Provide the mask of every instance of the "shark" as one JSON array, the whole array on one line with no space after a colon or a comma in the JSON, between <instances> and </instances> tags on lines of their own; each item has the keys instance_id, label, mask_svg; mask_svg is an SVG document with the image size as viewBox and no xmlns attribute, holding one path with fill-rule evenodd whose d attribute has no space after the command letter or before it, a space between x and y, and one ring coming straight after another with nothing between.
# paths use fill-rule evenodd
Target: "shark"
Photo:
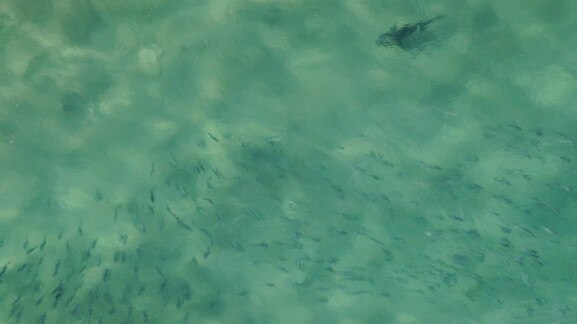
<instances>
[{"instance_id":1,"label":"shark","mask_svg":"<svg viewBox=\"0 0 577 324\"><path fill-rule=\"evenodd\" d=\"M418 22L404 25L400 27L396 25L392 26L388 31L380 35L376 41L377 45L386 47L391 46L398 46L405 49L404 43L408 38L410 36L416 33L421 33L425 31L428 25L440 19L444 18L444 15L440 15L427 20L423 20Z\"/></svg>"}]
</instances>

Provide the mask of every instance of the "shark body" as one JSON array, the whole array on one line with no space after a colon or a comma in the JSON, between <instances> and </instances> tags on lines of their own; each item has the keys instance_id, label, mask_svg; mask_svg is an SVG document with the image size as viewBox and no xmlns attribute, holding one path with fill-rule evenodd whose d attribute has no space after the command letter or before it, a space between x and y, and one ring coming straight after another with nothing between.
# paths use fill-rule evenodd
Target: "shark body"
<instances>
[{"instance_id":1,"label":"shark body","mask_svg":"<svg viewBox=\"0 0 577 324\"><path fill-rule=\"evenodd\" d=\"M389 46L398 46L404 48L403 44L407 39L410 36L418 32L424 32L427 26L432 23L438 20L443 18L445 16L439 16L429 19L410 24L406 24L400 27L395 25L386 32L380 35L376 42L377 45L386 47Z\"/></svg>"}]
</instances>

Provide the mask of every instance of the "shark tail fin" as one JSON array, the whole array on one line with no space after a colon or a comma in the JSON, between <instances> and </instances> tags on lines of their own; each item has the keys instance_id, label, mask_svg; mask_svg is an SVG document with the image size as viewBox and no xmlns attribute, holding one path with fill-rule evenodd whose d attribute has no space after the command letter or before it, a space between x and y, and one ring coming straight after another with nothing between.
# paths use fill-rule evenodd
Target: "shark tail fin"
<instances>
[{"instance_id":1,"label":"shark tail fin","mask_svg":"<svg viewBox=\"0 0 577 324\"><path fill-rule=\"evenodd\" d=\"M445 15L440 15L436 16L428 20L427 23L431 23L442 19L445 18Z\"/></svg>"},{"instance_id":2,"label":"shark tail fin","mask_svg":"<svg viewBox=\"0 0 577 324\"><path fill-rule=\"evenodd\" d=\"M444 18L446 16L442 15L438 15L438 16L432 18L424 21L422 21L418 24L419 26L420 31L424 31L427 25L428 25L436 21Z\"/></svg>"}]
</instances>

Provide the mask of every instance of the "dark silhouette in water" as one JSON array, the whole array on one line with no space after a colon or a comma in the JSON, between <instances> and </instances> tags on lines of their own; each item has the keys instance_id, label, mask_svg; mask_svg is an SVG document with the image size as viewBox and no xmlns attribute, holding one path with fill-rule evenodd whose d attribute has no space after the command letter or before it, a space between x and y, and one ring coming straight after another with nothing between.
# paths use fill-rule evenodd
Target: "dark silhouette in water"
<instances>
[{"instance_id":1,"label":"dark silhouette in water","mask_svg":"<svg viewBox=\"0 0 577 324\"><path fill-rule=\"evenodd\" d=\"M427 26L433 22L443 18L445 16L438 16L436 17L411 24L406 24L399 28L399 27L395 25L389 29L386 33L381 34L377 40L376 39L376 44L380 46L398 46L402 48L406 49L404 42L406 41L408 37L418 32L423 33Z\"/></svg>"}]
</instances>

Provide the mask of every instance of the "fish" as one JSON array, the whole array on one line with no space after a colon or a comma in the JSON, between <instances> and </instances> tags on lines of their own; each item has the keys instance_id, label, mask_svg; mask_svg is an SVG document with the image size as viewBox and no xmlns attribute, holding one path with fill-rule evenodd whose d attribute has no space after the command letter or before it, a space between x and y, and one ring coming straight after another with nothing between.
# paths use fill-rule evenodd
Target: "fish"
<instances>
[{"instance_id":1,"label":"fish","mask_svg":"<svg viewBox=\"0 0 577 324\"><path fill-rule=\"evenodd\" d=\"M430 19L417 22L416 23L406 24L400 27L396 25L392 26L388 31L380 35L376 41L376 45L385 47L394 46L405 48L404 44L408 38L410 36L416 33L421 33L425 31L428 25L445 17L443 15L439 15Z\"/></svg>"},{"instance_id":2,"label":"fish","mask_svg":"<svg viewBox=\"0 0 577 324\"><path fill-rule=\"evenodd\" d=\"M60 265L60 261L59 259L55 265L54 270L52 277L54 277L58 274Z\"/></svg>"}]
</instances>

